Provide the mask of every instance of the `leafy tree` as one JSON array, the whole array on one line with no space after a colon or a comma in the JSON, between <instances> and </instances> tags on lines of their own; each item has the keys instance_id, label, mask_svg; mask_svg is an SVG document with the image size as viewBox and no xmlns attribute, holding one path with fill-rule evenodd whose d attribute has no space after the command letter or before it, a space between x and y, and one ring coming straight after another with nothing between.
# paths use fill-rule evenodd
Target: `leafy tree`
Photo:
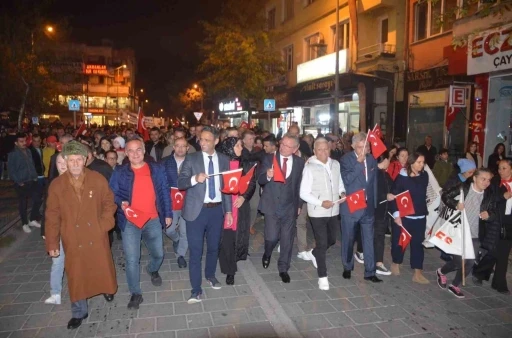
<instances>
[{"instance_id":1,"label":"leafy tree","mask_svg":"<svg viewBox=\"0 0 512 338\"><path fill-rule=\"evenodd\" d=\"M265 97L265 82L279 75L284 73L284 66L279 54L272 46L273 32L266 29L266 23L265 14L263 10L265 1L260 0L244 1L243 6L239 0L228 0L223 7L221 16L211 22L202 22L206 36L199 46L204 56L204 60L199 68L199 72L203 74L204 82L208 89L208 97L222 98L233 96L259 100Z\"/></svg>"},{"instance_id":2,"label":"leafy tree","mask_svg":"<svg viewBox=\"0 0 512 338\"><path fill-rule=\"evenodd\" d=\"M186 90L186 91L179 94L179 99L185 111L191 111L196 108L198 107L198 103L203 99L204 99L204 92L200 90L194 88L190 88Z\"/></svg>"}]
</instances>

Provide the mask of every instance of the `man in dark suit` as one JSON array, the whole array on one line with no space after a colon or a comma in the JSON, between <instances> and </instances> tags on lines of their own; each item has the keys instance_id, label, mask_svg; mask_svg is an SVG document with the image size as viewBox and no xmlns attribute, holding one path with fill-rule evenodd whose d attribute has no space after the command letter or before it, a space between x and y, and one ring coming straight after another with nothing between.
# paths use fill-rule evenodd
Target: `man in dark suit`
<instances>
[{"instance_id":1,"label":"man in dark suit","mask_svg":"<svg viewBox=\"0 0 512 338\"><path fill-rule=\"evenodd\" d=\"M191 146L197 151L201 151L200 138L203 129L203 125L199 124L194 127L190 127L192 128L190 129L194 128L194 130L195 136L191 137L188 141Z\"/></svg>"},{"instance_id":2,"label":"man in dark suit","mask_svg":"<svg viewBox=\"0 0 512 338\"><path fill-rule=\"evenodd\" d=\"M299 149L299 138L292 134L285 134L281 141L279 150L275 155L279 167L273 166L274 154L267 154L264 158L258 180L259 184L264 188L260 201L259 209L265 216L265 252L262 259L263 268L268 268L272 252L279 241L281 246L278 264L279 275L284 283L290 283L290 277L287 272L290 266L293 244L296 234L296 221L303 203L300 198L300 186L305 160L293 154ZM280 170L285 179L285 183L275 182L274 179L276 170Z\"/></svg>"},{"instance_id":3,"label":"man in dark suit","mask_svg":"<svg viewBox=\"0 0 512 338\"><path fill-rule=\"evenodd\" d=\"M162 142L161 137L161 132L158 127L154 127L150 129L150 140L145 142L145 153L152 157L155 162L157 162L161 160L163 156L163 152L166 145Z\"/></svg>"},{"instance_id":4,"label":"man in dark suit","mask_svg":"<svg viewBox=\"0 0 512 338\"><path fill-rule=\"evenodd\" d=\"M188 303L193 304L201 301L202 290L201 285L202 276L201 267L204 239L206 234L207 248L205 271L205 277L210 286L214 289L221 289L220 284L215 276L220 242L225 217L227 226L231 226L233 222L232 213L231 195L221 193L223 181L220 175L213 175L229 170L229 157L215 151L215 146L219 141L219 131L213 127L205 126L200 135L201 151L187 155L183 163L178 179L178 189L187 190L182 215L187 223L187 235L190 256L189 265L189 272L192 289Z\"/></svg>"},{"instance_id":5,"label":"man in dark suit","mask_svg":"<svg viewBox=\"0 0 512 338\"><path fill-rule=\"evenodd\" d=\"M432 145L432 137L429 135L425 137L425 141L424 145L419 146L416 151L424 155L425 157L425 161L428 165L431 170L434 166L436 161L437 150L435 146Z\"/></svg>"},{"instance_id":6,"label":"man in dark suit","mask_svg":"<svg viewBox=\"0 0 512 338\"><path fill-rule=\"evenodd\" d=\"M358 133L352 137L352 147L354 151L342 157L340 163L340 169L341 175L346 191L347 199L354 192L364 189L366 198L367 208L350 213L347 203L340 204L342 243L342 261L344 268L343 276L346 280L351 278L351 272L354 267L353 249L355 237L355 232L360 228L363 245L365 270L364 275L364 279L373 282L382 282L375 275L376 270L374 258L373 234L374 220L374 211L377 204L376 198L377 176L378 169L376 160L369 153L369 145L366 140L366 133Z\"/></svg>"}]
</instances>

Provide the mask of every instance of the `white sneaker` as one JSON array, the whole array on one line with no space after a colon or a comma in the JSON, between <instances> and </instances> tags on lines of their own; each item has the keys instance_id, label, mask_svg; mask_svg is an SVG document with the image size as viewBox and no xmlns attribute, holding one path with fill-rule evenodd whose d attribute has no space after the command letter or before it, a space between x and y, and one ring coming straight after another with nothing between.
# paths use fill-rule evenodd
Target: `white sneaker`
<instances>
[{"instance_id":1,"label":"white sneaker","mask_svg":"<svg viewBox=\"0 0 512 338\"><path fill-rule=\"evenodd\" d=\"M329 290L329 286L328 277L321 277L323 278L319 278L318 283L320 291L321 290Z\"/></svg>"},{"instance_id":2,"label":"white sneaker","mask_svg":"<svg viewBox=\"0 0 512 338\"><path fill-rule=\"evenodd\" d=\"M359 263L362 264L364 264L364 254L362 253L360 253L356 251L354 255L355 260Z\"/></svg>"},{"instance_id":3,"label":"white sneaker","mask_svg":"<svg viewBox=\"0 0 512 338\"><path fill-rule=\"evenodd\" d=\"M45 300L45 304L49 304L60 305L61 303L61 295L57 294L51 296Z\"/></svg>"},{"instance_id":4,"label":"white sneaker","mask_svg":"<svg viewBox=\"0 0 512 338\"><path fill-rule=\"evenodd\" d=\"M280 246L279 244L277 251L280 252Z\"/></svg>"},{"instance_id":5,"label":"white sneaker","mask_svg":"<svg viewBox=\"0 0 512 338\"><path fill-rule=\"evenodd\" d=\"M307 251L302 251L297 254L297 258L307 261L310 261L311 259Z\"/></svg>"},{"instance_id":6,"label":"white sneaker","mask_svg":"<svg viewBox=\"0 0 512 338\"><path fill-rule=\"evenodd\" d=\"M376 265L376 273L382 275L388 276L392 274L391 271L390 271L386 268L384 264L379 264L381 265Z\"/></svg>"},{"instance_id":7,"label":"white sneaker","mask_svg":"<svg viewBox=\"0 0 512 338\"><path fill-rule=\"evenodd\" d=\"M313 252L312 254L313 249L309 250L311 251L307 251L307 254L315 268L318 268L316 258L313 254Z\"/></svg>"},{"instance_id":8,"label":"white sneaker","mask_svg":"<svg viewBox=\"0 0 512 338\"><path fill-rule=\"evenodd\" d=\"M41 228L41 224L37 221L35 220L31 220L33 221L30 221L28 225L32 227L39 228Z\"/></svg>"},{"instance_id":9,"label":"white sneaker","mask_svg":"<svg viewBox=\"0 0 512 338\"><path fill-rule=\"evenodd\" d=\"M22 226L24 232L27 233L31 233L32 231L29 226L30 225L26 224Z\"/></svg>"}]
</instances>

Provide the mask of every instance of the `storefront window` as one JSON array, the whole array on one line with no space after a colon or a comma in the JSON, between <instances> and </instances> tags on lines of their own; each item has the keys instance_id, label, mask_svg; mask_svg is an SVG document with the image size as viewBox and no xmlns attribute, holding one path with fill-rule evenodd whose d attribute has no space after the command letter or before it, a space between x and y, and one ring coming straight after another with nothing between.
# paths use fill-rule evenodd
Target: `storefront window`
<instances>
[{"instance_id":1,"label":"storefront window","mask_svg":"<svg viewBox=\"0 0 512 338\"><path fill-rule=\"evenodd\" d=\"M348 131L352 131L356 133L359 131L359 99L354 101L342 102L339 106L339 117L340 127L344 133Z\"/></svg>"}]
</instances>

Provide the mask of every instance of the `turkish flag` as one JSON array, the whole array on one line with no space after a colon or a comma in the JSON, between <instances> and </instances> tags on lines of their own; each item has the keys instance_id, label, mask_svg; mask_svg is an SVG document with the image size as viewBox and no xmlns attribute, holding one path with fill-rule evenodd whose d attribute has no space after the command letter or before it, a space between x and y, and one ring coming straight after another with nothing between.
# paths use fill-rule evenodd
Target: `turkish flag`
<instances>
[{"instance_id":1,"label":"turkish flag","mask_svg":"<svg viewBox=\"0 0 512 338\"><path fill-rule=\"evenodd\" d=\"M142 137L144 141L148 141L149 139L149 133L144 123L144 115L142 110L140 106L139 109L137 120L137 130L138 132Z\"/></svg>"},{"instance_id":2,"label":"turkish flag","mask_svg":"<svg viewBox=\"0 0 512 338\"><path fill-rule=\"evenodd\" d=\"M408 190L406 191L401 193L397 195L395 200L400 214L400 217L403 217L415 214L414 206L413 205L413 201L409 191Z\"/></svg>"},{"instance_id":3,"label":"turkish flag","mask_svg":"<svg viewBox=\"0 0 512 338\"><path fill-rule=\"evenodd\" d=\"M146 213L140 211L129 206L127 207L126 207L124 212L127 219L129 221L135 225L139 228L143 228L143 227L147 222L150 218Z\"/></svg>"},{"instance_id":4,"label":"turkish flag","mask_svg":"<svg viewBox=\"0 0 512 338\"><path fill-rule=\"evenodd\" d=\"M244 122L241 123L240 128L249 129L250 127L248 123L244 121Z\"/></svg>"},{"instance_id":5,"label":"turkish flag","mask_svg":"<svg viewBox=\"0 0 512 338\"><path fill-rule=\"evenodd\" d=\"M451 124L452 124L455 119L457 115L461 110L461 108L457 107L448 107L447 109L447 113L445 123L447 129L450 129Z\"/></svg>"},{"instance_id":6,"label":"turkish flag","mask_svg":"<svg viewBox=\"0 0 512 338\"><path fill-rule=\"evenodd\" d=\"M237 194L239 191L239 182L241 178L242 174L242 168L238 169L224 172L221 173L223 177L223 187L222 192L228 194Z\"/></svg>"},{"instance_id":7,"label":"turkish flag","mask_svg":"<svg viewBox=\"0 0 512 338\"><path fill-rule=\"evenodd\" d=\"M374 135L375 134L379 139L382 139L382 132L380 127L377 123L372 131Z\"/></svg>"},{"instance_id":8,"label":"turkish flag","mask_svg":"<svg viewBox=\"0 0 512 338\"><path fill-rule=\"evenodd\" d=\"M412 237L410 233L402 226L400 226L401 230L401 232L398 244L401 248L402 246L402 251L403 253L406 249L406 248L410 242Z\"/></svg>"},{"instance_id":9,"label":"turkish flag","mask_svg":"<svg viewBox=\"0 0 512 338\"><path fill-rule=\"evenodd\" d=\"M182 191L175 187L171 187L170 191L170 195L172 203L172 210L174 211L178 211L182 210L184 204L184 200L186 195L186 191Z\"/></svg>"},{"instance_id":10,"label":"turkish flag","mask_svg":"<svg viewBox=\"0 0 512 338\"><path fill-rule=\"evenodd\" d=\"M368 135L368 140L371 145L371 149L373 157L376 159L383 153L387 150L386 146L385 145L380 138L372 131L370 131Z\"/></svg>"},{"instance_id":11,"label":"turkish flag","mask_svg":"<svg viewBox=\"0 0 512 338\"><path fill-rule=\"evenodd\" d=\"M274 182L286 183L285 182L285 176L280 168L279 164L277 160L277 157L274 153L273 162L274 178L273 176Z\"/></svg>"},{"instance_id":12,"label":"turkish flag","mask_svg":"<svg viewBox=\"0 0 512 338\"><path fill-rule=\"evenodd\" d=\"M86 126L85 122L82 121L79 127L74 136L76 139L78 136L82 136L86 134L87 130L86 131Z\"/></svg>"},{"instance_id":13,"label":"turkish flag","mask_svg":"<svg viewBox=\"0 0 512 338\"><path fill-rule=\"evenodd\" d=\"M353 213L358 210L363 209L367 207L365 193L364 189L355 192L347 196L346 200L350 213Z\"/></svg>"},{"instance_id":14,"label":"turkish flag","mask_svg":"<svg viewBox=\"0 0 512 338\"><path fill-rule=\"evenodd\" d=\"M239 185L239 194L241 195L245 193L247 191L251 180L254 175L256 164L245 174L245 175L241 177Z\"/></svg>"}]
</instances>

